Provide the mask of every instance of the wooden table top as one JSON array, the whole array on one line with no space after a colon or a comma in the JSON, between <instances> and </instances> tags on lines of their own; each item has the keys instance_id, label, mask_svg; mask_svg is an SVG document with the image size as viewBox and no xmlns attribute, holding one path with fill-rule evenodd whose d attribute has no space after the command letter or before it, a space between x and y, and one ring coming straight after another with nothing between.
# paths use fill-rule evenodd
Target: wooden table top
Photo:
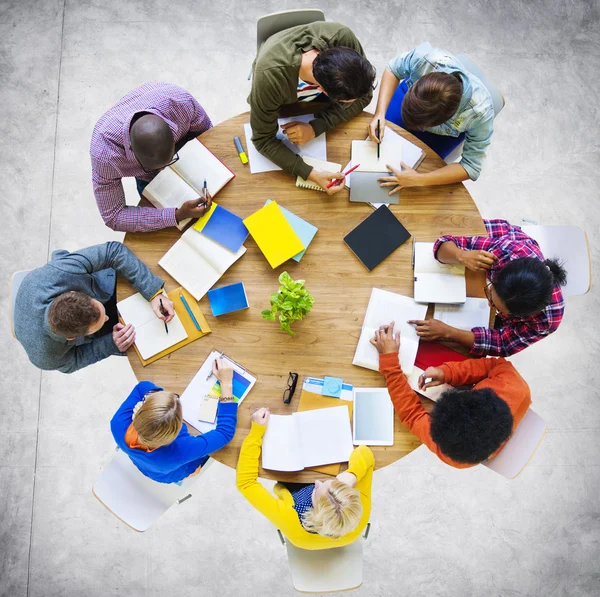
<instances>
[{"instance_id":1,"label":"wooden table top","mask_svg":"<svg viewBox=\"0 0 600 597\"><path fill-rule=\"evenodd\" d=\"M272 199L317 227L319 231L300 262L290 260L273 271L250 235L245 244L248 250L220 279L218 286L244 281L250 309L214 318L206 295L199 305L213 332L144 368L133 348L126 355L138 380L149 380L169 390L182 393L212 349L219 349L257 375L258 382L240 406L236 433L229 445L211 455L218 461L235 469L242 441L250 429L250 415L260 406L269 406L273 414L290 414L296 410L304 377L336 376L355 386L384 387L384 379L379 373L351 365L372 288L376 287L413 297L412 246L408 241L370 273L343 242L344 236L373 212L367 203L350 203L347 188L331 197L320 192L296 188L294 178L280 171L250 175L249 165L242 165L234 146L233 137L237 135L245 142L243 124L249 121L249 113L244 113L218 125L200 136L201 141L237 175L217 196L217 202L242 217L247 217ZM434 241L442 234L485 235L485 228L477 207L463 184L401 190L400 204L389 207L417 240ZM292 325L295 337L280 331L278 323L262 320L260 312L270 307L269 296L278 290L278 275L285 270L295 279L305 279L307 288L315 298L313 309L305 320ZM175 227L149 233L127 233L124 243L158 276L165 280L167 292L180 285L158 266L159 260L181 235ZM364 139L372 114L365 113L327 134L327 160L345 165L350 159L351 139ZM388 447L372 447L378 469L402 458L421 444L395 417L395 445ZM444 162L423 143L402 129L388 122L389 126L426 151L426 158L417 170L427 172L443 166ZM284 481L311 482L324 476L308 470L291 474L260 470L260 477ZM290 370L301 376L291 405L283 404L282 397ZM483 296L484 277L468 276L468 295ZM119 301L135 292L126 281L119 279L118 295Z\"/></svg>"}]
</instances>

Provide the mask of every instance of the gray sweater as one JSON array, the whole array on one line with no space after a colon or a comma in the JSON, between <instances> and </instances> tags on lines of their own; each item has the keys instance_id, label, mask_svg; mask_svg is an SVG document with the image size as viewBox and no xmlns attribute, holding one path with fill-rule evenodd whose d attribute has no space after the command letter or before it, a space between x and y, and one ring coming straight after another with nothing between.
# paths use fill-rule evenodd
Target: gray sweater
<instances>
[{"instance_id":1,"label":"gray sweater","mask_svg":"<svg viewBox=\"0 0 600 597\"><path fill-rule=\"evenodd\" d=\"M113 355L122 355L115 345L110 333L101 337L91 336L80 337L70 340L56 334L51 329L47 319L48 308L54 299L67 291L79 291L105 304L114 292L117 273L126 278L148 301L163 285L163 281L152 274L146 265L120 242L108 242L71 253L57 250L48 264L29 273L23 281L17 294L14 315L14 327L16 336L23 346L31 362L41 369L71 373Z\"/></svg>"}]
</instances>

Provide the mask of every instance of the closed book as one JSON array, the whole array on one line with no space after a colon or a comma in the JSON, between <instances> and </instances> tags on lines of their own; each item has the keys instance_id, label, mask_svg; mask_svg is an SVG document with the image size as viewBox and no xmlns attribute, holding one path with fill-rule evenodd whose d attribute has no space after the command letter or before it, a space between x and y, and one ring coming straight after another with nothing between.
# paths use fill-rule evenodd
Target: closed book
<instances>
[{"instance_id":1,"label":"closed book","mask_svg":"<svg viewBox=\"0 0 600 597\"><path fill-rule=\"evenodd\" d=\"M243 282L237 283L213 289L208 292L208 296L213 316L218 316L248 308L249 306Z\"/></svg>"}]
</instances>

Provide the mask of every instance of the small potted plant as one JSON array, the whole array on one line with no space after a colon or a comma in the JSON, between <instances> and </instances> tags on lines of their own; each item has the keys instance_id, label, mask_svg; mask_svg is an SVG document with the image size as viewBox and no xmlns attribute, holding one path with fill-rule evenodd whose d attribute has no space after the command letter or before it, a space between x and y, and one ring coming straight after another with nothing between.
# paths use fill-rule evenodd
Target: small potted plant
<instances>
[{"instance_id":1,"label":"small potted plant","mask_svg":"<svg viewBox=\"0 0 600 597\"><path fill-rule=\"evenodd\" d=\"M275 321L277 316L280 323L280 329L291 335L295 335L290 326L295 320L301 320L311 311L314 301L313 297L304 286L304 280L300 280L294 281L287 272L283 272L279 277L280 287L278 292L272 295L270 299L271 309L262 311L261 315L266 320Z\"/></svg>"}]
</instances>

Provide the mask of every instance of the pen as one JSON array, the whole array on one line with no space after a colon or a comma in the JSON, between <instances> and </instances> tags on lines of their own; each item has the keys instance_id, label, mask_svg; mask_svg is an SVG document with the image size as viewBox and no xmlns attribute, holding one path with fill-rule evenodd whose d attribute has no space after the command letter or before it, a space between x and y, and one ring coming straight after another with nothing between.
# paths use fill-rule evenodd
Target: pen
<instances>
[{"instance_id":1,"label":"pen","mask_svg":"<svg viewBox=\"0 0 600 597\"><path fill-rule=\"evenodd\" d=\"M165 312L162 300L162 298L159 299L160 305L161 314L166 315L166 312ZM166 321L162 320L164 321L165 330L167 334L169 333L168 328Z\"/></svg>"},{"instance_id":2,"label":"pen","mask_svg":"<svg viewBox=\"0 0 600 597\"><path fill-rule=\"evenodd\" d=\"M413 235L412 242L412 267L414 271L415 263L415 238Z\"/></svg>"},{"instance_id":3,"label":"pen","mask_svg":"<svg viewBox=\"0 0 600 597\"><path fill-rule=\"evenodd\" d=\"M359 164L358 164L354 166L345 173L344 172L344 176L346 176L355 170L361 165ZM329 188L333 186L339 179L333 179L327 186L326 188Z\"/></svg>"},{"instance_id":4,"label":"pen","mask_svg":"<svg viewBox=\"0 0 600 597\"><path fill-rule=\"evenodd\" d=\"M199 324L189 306L186 300L182 294L180 292L179 297L191 318L197 329L197 330L201 331L201 328Z\"/></svg>"},{"instance_id":5,"label":"pen","mask_svg":"<svg viewBox=\"0 0 600 597\"><path fill-rule=\"evenodd\" d=\"M213 375L212 368L211 370L207 377L206 376L206 381L208 381ZM223 358L224 354L222 353L221 352L219 357L216 358ZM228 358L227 360L229 360Z\"/></svg>"},{"instance_id":6,"label":"pen","mask_svg":"<svg viewBox=\"0 0 600 597\"><path fill-rule=\"evenodd\" d=\"M377 159L381 158L380 157L380 142L381 144L380 135L380 121L378 118L377 125L377 137L379 142L377 145Z\"/></svg>"},{"instance_id":7,"label":"pen","mask_svg":"<svg viewBox=\"0 0 600 597\"><path fill-rule=\"evenodd\" d=\"M244 150L239 137L235 136L233 140L235 145L242 164L246 164L248 163L248 159L246 154Z\"/></svg>"}]
</instances>

